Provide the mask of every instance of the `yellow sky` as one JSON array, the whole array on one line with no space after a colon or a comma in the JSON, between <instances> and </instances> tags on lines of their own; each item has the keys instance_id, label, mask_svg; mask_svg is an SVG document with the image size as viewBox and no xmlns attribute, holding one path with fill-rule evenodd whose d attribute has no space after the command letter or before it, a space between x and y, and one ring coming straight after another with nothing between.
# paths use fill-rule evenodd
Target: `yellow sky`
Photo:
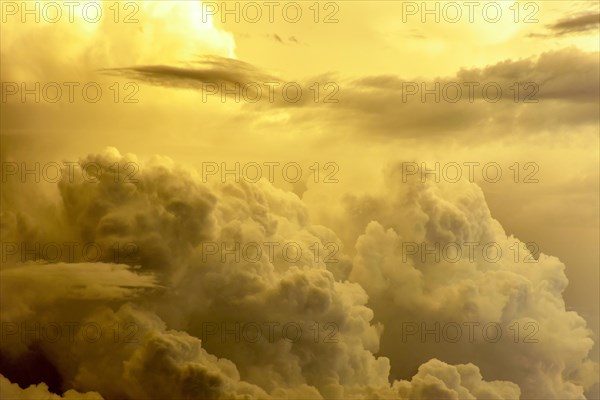
<instances>
[{"instance_id":1,"label":"yellow sky","mask_svg":"<svg viewBox=\"0 0 600 400\"><path fill-rule=\"evenodd\" d=\"M478 180L492 213L508 232L526 241L539 241L542 252L557 255L565 262L570 285L566 293L567 303L583 311L598 340L598 237L598 134L597 107L587 90L595 84L583 82L597 70L600 45L597 24L579 31L563 31L552 27L562 20L599 12L597 1L498 1L504 17L497 23L489 23L476 12L473 24L464 15L459 23L421 21L418 14L405 17L407 1L339 1L335 8L325 8L326 1L319 3L321 19L333 9L338 23L315 23L311 1L300 1L305 16L297 23L290 23L276 13L274 22L221 21L221 15L203 16L203 4L192 0L179 2L156 1L136 3L137 24L114 23L109 5L103 5L108 18L92 25L79 16L75 23L22 23L4 7L1 42L2 82L99 82L105 97L98 103L62 100L57 103L21 101L18 94L2 102L1 134L4 156L46 160L73 158L112 146L145 159L157 153L198 169L203 161L298 161L304 165L333 161L340 165L340 185L330 186L308 184L302 189L278 181L279 186L302 193L316 223L335 224L329 211L338 207L342 212L341 197L348 192L367 194L385 185L382 169L401 161L445 162L460 161L497 162L505 166L532 161L539 164L541 183L529 186L508 181L490 185ZM193 67L199 56L231 57L255 67L258 74L271 75L284 81L333 82L339 85L339 104L247 104L224 101L215 96L205 103L198 88L171 75L157 86L154 81L103 73L99 70L140 66L164 66ZM541 102L529 105L502 102L492 106L481 101L474 104L400 104L399 81L458 80L465 68L482 77L505 82L539 80ZM128 104L112 101L111 87L116 81L123 92L125 83L135 81L137 103ZM514 9L520 9L519 20L531 14L538 22L514 22ZM228 70L223 73L242 74L247 70ZM121 9L120 19L129 10Z\"/></svg>"}]
</instances>

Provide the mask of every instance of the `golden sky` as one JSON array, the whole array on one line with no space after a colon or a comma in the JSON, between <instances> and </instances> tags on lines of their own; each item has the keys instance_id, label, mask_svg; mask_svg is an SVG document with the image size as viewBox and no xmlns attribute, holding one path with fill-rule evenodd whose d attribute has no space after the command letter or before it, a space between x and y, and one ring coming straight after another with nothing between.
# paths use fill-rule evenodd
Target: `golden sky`
<instances>
[{"instance_id":1,"label":"golden sky","mask_svg":"<svg viewBox=\"0 0 600 400\"><path fill-rule=\"evenodd\" d=\"M102 318L84 306L67 314L74 320L134 320L174 354L171 375L180 374L186 364L201 365L224 382L214 393L280 398L303 396L311 398L428 398L454 390L455 398L514 398L517 389L521 398L598 398L599 268L599 3L595 1L300 1L294 2L79 1L70 14L65 2L1 2L1 78L2 242L8 243L70 240L108 242L107 236L126 238L147 251L140 269L153 279L125 264L113 270L98 262L98 277L78 271L83 262L58 263L48 276L23 267L23 260L3 260L3 322L30 321L34 312L57 319L64 297L107 306ZM60 374L60 390L48 382L51 392L97 392L104 398L152 398L152 394L193 396L208 393L199 378L192 394L176 384L152 387L151 343L130 354L130 348L105 350L112 356L102 360L89 349L41 343L42 353ZM309 320L316 310L346 327L343 347L271 347L233 346L193 342L202 321L242 318L263 321L269 315ZM207 240L247 240L251 238L333 241L343 249L343 262L332 265L269 265L227 273L198 262L193 253ZM540 346L440 345L422 342L408 350L396 340L404 326L397 321L464 321L467 316L477 321L531 319L540 325ZM508 254L512 242L535 243L537 264L475 262L446 266L398 260L397 244L407 241L437 243L468 240L499 242ZM128 189L17 179L7 165L61 163L65 160L139 164L144 183ZM294 183L277 172L273 181L239 186L238 182L202 182L208 164L298 163L303 176ZM29 342L10 352L11 340L0 343L0 355L11 360L1 375L24 388L33 382L18 379L19 352L33 351ZM460 182L420 180L421 169L436 166L462 165ZM132 366L119 386L108 390L107 384L122 377L94 370L94 366L128 361ZM87 290L73 292L57 283L56 294L39 295L36 291L70 277ZM118 289L129 282L132 288L162 287L140 299ZM465 377L474 372L454 366L471 362L478 367L484 379L475 386ZM499 165L503 176L493 183L479 166ZM163 214L176 213L172 207L191 213L176 223ZM176 303L186 296L202 304L198 310ZM406 179L402 172L408 162L420 169ZM301 354L323 355L324 361L306 362ZM92 290L86 280L98 278L106 285ZM28 297L4 301L28 287ZM194 349L175 354L183 341ZM476 165L472 180L464 163ZM81 361L63 361L70 351ZM527 362L505 354L524 353ZM12 385L6 396L22 395ZM322 182L333 170L336 182ZM309 172L318 163L319 180ZM462 377L455 388L449 375ZM301 296L314 296L303 308Z\"/></svg>"}]
</instances>

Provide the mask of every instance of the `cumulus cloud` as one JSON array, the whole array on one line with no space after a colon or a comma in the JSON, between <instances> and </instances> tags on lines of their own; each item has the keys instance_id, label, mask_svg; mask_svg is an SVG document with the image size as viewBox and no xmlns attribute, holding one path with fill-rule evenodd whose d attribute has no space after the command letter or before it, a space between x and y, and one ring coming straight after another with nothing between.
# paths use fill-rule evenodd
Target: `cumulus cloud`
<instances>
[{"instance_id":1,"label":"cumulus cloud","mask_svg":"<svg viewBox=\"0 0 600 400\"><path fill-rule=\"evenodd\" d=\"M62 396L49 392L48 387L45 383L41 383L38 385L32 385L22 390L17 383L12 383L2 375L0 375L0 393L3 399L12 400L46 399L49 400L70 399L93 400L102 400L103 398L97 393L92 392L84 393L80 393L74 390L68 390Z\"/></svg>"},{"instance_id":2,"label":"cumulus cloud","mask_svg":"<svg viewBox=\"0 0 600 400\"><path fill-rule=\"evenodd\" d=\"M414 365L436 356L453 363L471 361L486 373L518 384L524 398L583 398L583 390L596 382L597 378L584 382L568 378L574 375L585 374L588 368L598 369L588 358L593 345L592 334L582 317L566 310L562 295L568 283L564 273L565 267L557 258L541 254L536 261L527 250L515 258L513 245L525 250L525 243L505 233L501 225L491 215L481 191L475 184L465 182L460 184L422 182L418 176L403 180L400 167L389 172L386 192L363 197L347 197L347 209L367 210L357 219L369 222L356 241L356 251L351 278L362 286L369 295L369 305L373 310L377 320L385 326L380 351L391 359L393 375L405 376L412 373ZM440 327L434 334L436 324L459 326L463 336L461 341L446 340ZM497 323L504 334L492 343L479 329L489 323ZM459 258L433 249L456 243L461 246L463 256ZM501 257L483 251L484 245L490 243L497 248ZM519 331L519 337L514 336L515 323L530 327L529 332ZM465 243L477 243L469 255ZM527 333L535 331L536 340L526 340ZM468 337L470 323L475 328L473 337ZM407 247L406 243L419 245L419 251Z\"/></svg>"},{"instance_id":3,"label":"cumulus cloud","mask_svg":"<svg viewBox=\"0 0 600 400\"><path fill-rule=\"evenodd\" d=\"M562 293L567 283L562 262L553 257L541 255L535 268L511 261L491 263L478 257L475 262L448 265L421 261L417 256L404 260L397 243L404 240L432 243L450 241L496 241L505 251L514 241L491 216L480 189L475 185L398 184L398 169L387 171L388 187L364 197L347 197L341 202L349 208L342 221L357 236L351 245L339 239L335 228L313 224L308 206L295 194L278 189L266 180L252 183L202 183L197 175L160 156L142 164L134 155L122 155L115 149L83 157L79 165L96 164L103 172L92 182L67 175L54 187L58 220L71 228L49 236L56 241L95 242L107 255L115 243L134 243L138 258L118 264L106 258L86 263L76 260L22 262L17 258L2 267L2 320L6 335L0 346L4 366L27 363L31 352L48 361L50 371L39 371L37 384L56 373L60 378L54 391L98 392L103 398L363 398L450 399L581 398L585 388L594 382L595 365L586 358L593 343L584 321L577 313L565 311ZM472 344L426 343L408 348L398 340L405 322L499 322L504 327L514 322L535 322L539 327L539 344L514 343L511 335L492 345L479 338ZM56 216L28 218L29 210L2 209L3 213L14 216L2 227L3 241L28 242L46 240L45 225L54 223ZM236 244L243 248L252 243L263 251L250 259L235 254ZM140 167L134 181L124 180L116 172L135 162ZM29 386L17 372L0 371L12 381ZM73 326L72 335L51 335L55 326L63 327ZM21 234L19 220L27 220L34 236ZM336 249L335 260L320 257L332 243ZM284 243L293 243L298 257L281 252ZM271 256L266 243L279 244ZM22 333L38 326L42 333ZM239 327L253 326L252 335ZM48 390L44 385L23 390ZM22 393L14 385L6 384L15 393Z\"/></svg>"},{"instance_id":4,"label":"cumulus cloud","mask_svg":"<svg viewBox=\"0 0 600 400\"><path fill-rule=\"evenodd\" d=\"M520 388L514 383L497 381L489 382L483 381L479 368L472 364L461 364L454 366L449 365L436 359L432 359L419 367L418 372L409 383L405 381L395 383L401 397L411 399L415 398L430 399L453 399L457 400L468 399L520 399Z\"/></svg>"}]
</instances>

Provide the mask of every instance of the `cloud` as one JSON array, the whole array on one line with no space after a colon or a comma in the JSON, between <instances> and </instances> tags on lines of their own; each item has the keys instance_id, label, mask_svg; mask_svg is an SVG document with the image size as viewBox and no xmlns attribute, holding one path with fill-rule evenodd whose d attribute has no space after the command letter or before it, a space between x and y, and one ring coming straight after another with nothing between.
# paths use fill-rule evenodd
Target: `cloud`
<instances>
[{"instance_id":1,"label":"cloud","mask_svg":"<svg viewBox=\"0 0 600 400\"><path fill-rule=\"evenodd\" d=\"M116 264L107 259L90 262L21 263L18 259L2 267L2 322L12 328L0 345L4 365L26 365L29 359L46 359L50 369L37 375L43 381L58 373L52 391L98 392L104 398L401 398L519 398L581 398L584 388L592 384L597 366L586 357L593 343L583 317L565 310L562 292L567 284L562 262L541 254L539 264L532 266L507 261L492 263L478 257L474 263L440 264L420 261L416 256L403 261L397 245L402 240L433 242L456 241L496 241L507 253L514 241L491 216L480 189L475 185L398 184L399 172L393 168L386 172L389 184L365 197L344 197L338 202L347 207L339 222L355 235L355 249L336 236L336 222L330 227L312 224L308 205L295 194L278 189L264 179L256 183L202 183L197 174L159 156L143 164L133 154L121 155L115 148L81 158L81 165L95 163L103 172L94 183L65 176L54 188L60 225L72 227L49 236L57 241L95 242L106 252L116 242L134 242L140 257L130 263ZM503 328L515 322L539 325L538 344L515 343L509 334L493 345L478 338L473 344L425 343L408 347L399 341L406 321L501 323ZM53 217L23 209L20 218L29 222L33 236L22 235L15 218L2 230L3 238L28 243L47 240L45 225L55 223ZM301 249L300 256L291 260L278 248L270 258L265 243L293 243ZM255 242L264 252L252 262L231 252L238 243L242 247ZM139 168L135 182L120 181L115 172L135 161ZM64 334L49 340L49 327L75 325L73 336ZM242 327L273 327L250 341ZM319 257L332 242L336 249L336 262ZM12 381L26 385L19 373L2 371ZM206 243L221 244L226 252L207 252ZM23 328L40 327L38 334L23 334ZM301 335L290 338L286 325Z\"/></svg>"},{"instance_id":2,"label":"cloud","mask_svg":"<svg viewBox=\"0 0 600 400\"><path fill-rule=\"evenodd\" d=\"M479 368L472 364L462 364L454 366L449 365L436 359L432 359L419 367L417 374L411 380L409 385L405 380L396 384L401 397L411 399L415 398L424 399L453 399L457 400L470 399L520 399L520 389L516 384L499 381L487 382L483 381Z\"/></svg>"},{"instance_id":3,"label":"cloud","mask_svg":"<svg viewBox=\"0 0 600 400\"><path fill-rule=\"evenodd\" d=\"M499 223L493 219L480 189L474 184L422 183L419 177L402 181L400 169L392 168L387 175L387 189L383 193L346 198L347 210L363 209L366 215L357 215L356 219L368 223L357 240L351 280L359 283L369 295L369 304L377 318L385 327L381 340L381 352L391 359L392 377L411 375L414 365L435 357L451 363L473 362L487 375L519 384L523 398L583 398L583 391L596 381L569 380L572 375L586 375L588 368L598 369L588 358L593 345L592 334L582 317L566 310L562 295L568 283L564 273L565 267L557 258L541 254L535 263L528 263L524 257L515 258L510 246L526 247L518 239L507 235ZM499 323L504 334L493 344L477 329L472 338L468 337L467 325L482 327L490 323ZM463 257L456 261L453 256L444 257L432 249L444 247L450 243L461 243ZM528 323L538 339L530 343L520 336L516 340L511 330ZM458 326L462 335L462 341L445 340L441 326ZM482 250L482 245L492 242L504 257L487 257ZM415 243L430 251L409 252L405 243ZM465 243L478 243L470 260ZM422 339L424 330L435 332L438 331ZM413 335L406 339L409 326Z\"/></svg>"},{"instance_id":4,"label":"cloud","mask_svg":"<svg viewBox=\"0 0 600 400\"><path fill-rule=\"evenodd\" d=\"M348 82L340 83L340 102L332 110L332 115L339 124L356 124L369 133L369 137L402 138L453 136L480 138L504 137L525 132L529 135L542 133L561 126L578 126L595 123L599 117L597 106L599 66L597 53L588 53L572 48L545 53L537 57L519 60L508 60L481 68L462 69L453 76L435 79L405 78L391 75L364 77Z\"/></svg>"},{"instance_id":5,"label":"cloud","mask_svg":"<svg viewBox=\"0 0 600 400\"><path fill-rule=\"evenodd\" d=\"M172 87L193 88L204 90L211 87L207 84L213 84L217 90L227 85L234 86L242 86L252 83L279 83L278 79L261 71L257 68L245 62L229 58L219 57L205 57L195 62L190 63L186 66L150 65L135 66L127 68L118 68L103 70L102 72L124 76L131 79L136 79L163 86ZM252 91L251 96L256 94Z\"/></svg>"},{"instance_id":6,"label":"cloud","mask_svg":"<svg viewBox=\"0 0 600 400\"><path fill-rule=\"evenodd\" d=\"M68 390L61 396L49 392L48 387L44 382L37 385L32 385L22 390L16 383L12 383L2 375L0 375L0 393L3 399L12 400L44 399L51 400L67 399L80 400L102 400L103 398L97 393L92 392L80 393L74 390Z\"/></svg>"},{"instance_id":7,"label":"cloud","mask_svg":"<svg viewBox=\"0 0 600 400\"><path fill-rule=\"evenodd\" d=\"M75 6L74 21L69 21L67 7L59 5L57 10L63 14L58 22L47 22L44 17L39 24L32 16L22 23L19 15L7 16L2 42L2 56L10 55L11 63L3 66L2 81L33 82L63 81L68 82L94 78L96 69L116 67L123 65L177 61L205 53L235 58L235 43L232 34L215 27L212 22L212 16L203 15L201 2L193 0L179 3L151 2L132 3L126 10L111 9L111 4L101 2L97 4L98 14L102 16L98 21L87 19L79 6ZM51 2L41 2L42 7Z\"/></svg>"},{"instance_id":8,"label":"cloud","mask_svg":"<svg viewBox=\"0 0 600 400\"><path fill-rule=\"evenodd\" d=\"M200 92L204 92L203 100L220 93L221 102L229 101L254 106L253 110L261 111L267 108L293 108L315 106L321 105L318 101L314 101L315 95L315 84L330 85L327 75L299 80L286 80L266 72L257 67L242 61L224 57L204 56L193 62L168 65L139 65L130 67L105 69L100 71L105 74L119 76L163 87L195 89Z\"/></svg>"},{"instance_id":9,"label":"cloud","mask_svg":"<svg viewBox=\"0 0 600 400\"><path fill-rule=\"evenodd\" d=\"M113 243L134 242L140 255L136 274L131 275L132 269L98 262L91 265L61 264L41 265L30 268L25 264L2 268L3 295L19 291L21 280L27 282L27 292L16 302L2 301L4 307L18 305L21 309L2 313L10 324L36 321L42 326L76 320L80 325L97 324L106 332L117 322L137 325L142 348L107 340L92 344L73 345L64 340L54 343L42 342L41 349L55 364L65 383L64 389L96 390L106 397L152 398L158 389L161 397L170 396L227 397L250 391L265 396L256 384L273 393L290 392L289 396L319 397L319 392L340 391L346 383L387 385L388 364L385 358L376 359L369 349L377 349L379 327L369 325L373 314L363 305L368 299L356 284L338 282L323 260L316 262L310 248L336 238L327 228L310 225L305 208L297 196L274 188L266 181L257 185L204 185L190 173L159 157L139 170L137 183L115 182L115 176L106 173L114 163L125 165L135 158L109 151L82 159L80 164L95 162L103 171L95 185L83 180L64 180L57 185L62 204L58 207L66 225L71 225L70 239L80 243L94 242L107 252ZM304 336L299 342L290 342L278 331L276 340L263 339L260 343L221 343L218 336L206 338L200 347L203 323L228 322L292 324L300 328ZM203 242L298 243L304 255L294 263L281 258L281 250L272 260L265 256L258 262L237 262L235 258L205 257ZM339 328L337 342L313 341L311 328L316 323L329 323ZM15 359L34 343L16 334L11 336L12 350L3 347L2 352ZM144 388L146 377L162 374L172 383L170 387ZM154 359L167 352L172 367L156 370ZM13 225L2 231L17 242L27 241ZM34 221L32 230L42 233L42 243L45 220ZM101 305L107 301L122 308L116 313ZM129 376L122 386L113 384L120 376ZM45 291L55 279L66 283ZM165 323L182 333L167 333ZM128 307L127 302L140 303L141 309ZM122 370L113 367L124 363L130 367ZM151 290L156 283L168 289ZM62 310L63 304L69 304L70 312ZM216 357L227 358L232 361L218 361ZM340 253L339 260L349 259Z\"/></svg>"},{"instance_id":10,"label":"cloud","mask_svg":"<svg viewBox=\"0 0 600 400\"><path fill-rule=\"evenodd\" d=\"M560 36L590 31L598 30L598 26L600 25L600 14L596 13L587 13L585 14L575 15L564 18L552 24L548 25L548 28L553 31L555 36Z\"/></svg>"},{"instance_id":11,"label":"cloud","mask_svg":"<svg viewBox=\"0 0 600 400\"><path fill-rule=\"evenodd\" d=\"M209 92L210 96L220 93L222 102L225 97L245 105L247 111L287 110L291 124L302 124L317 118L335 133L340 127L348 127L350 131L369 132L369 140L377 139L453 136L481 138L501 138L524 133L530 135L545 134L558 128L584 127L595 123L600 117L597 106L600 69L597 53L581 51L575 48L566 48L561 50L543 53L539 56L516 60L510 59L483 67L461 69L454 75L435 79L405 78L394 75L381 75L352 78L329 74L288 82L241 61L222 58L216 58L180 66L143 65L104 71L157 85ZM282 88L291 82L303 92L296 100L295 88L283 95ZM319 99L314 99L315 81L319 84ZM328 111L325 116L322 111L325 107Z\"/></svg>"}]
</instances>

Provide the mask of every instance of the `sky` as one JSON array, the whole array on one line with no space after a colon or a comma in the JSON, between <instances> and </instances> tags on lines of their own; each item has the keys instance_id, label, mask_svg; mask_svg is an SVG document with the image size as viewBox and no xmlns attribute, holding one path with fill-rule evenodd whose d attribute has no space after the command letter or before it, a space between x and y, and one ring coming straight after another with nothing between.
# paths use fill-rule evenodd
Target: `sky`
<instances>
[{"instance_id":1,"label":"sky","mask_svg":"<svg viewBox=\"0 0 600 400\"><path fill-rule=\"evenodd\" d=\"M0 114L1 208L1 398L206 399L252 398L369 399L599 399L600 265L599 141L600 7L598 1L308 1L262 2L140 1L0 1Z\"/></svg>"}]
</instances>

